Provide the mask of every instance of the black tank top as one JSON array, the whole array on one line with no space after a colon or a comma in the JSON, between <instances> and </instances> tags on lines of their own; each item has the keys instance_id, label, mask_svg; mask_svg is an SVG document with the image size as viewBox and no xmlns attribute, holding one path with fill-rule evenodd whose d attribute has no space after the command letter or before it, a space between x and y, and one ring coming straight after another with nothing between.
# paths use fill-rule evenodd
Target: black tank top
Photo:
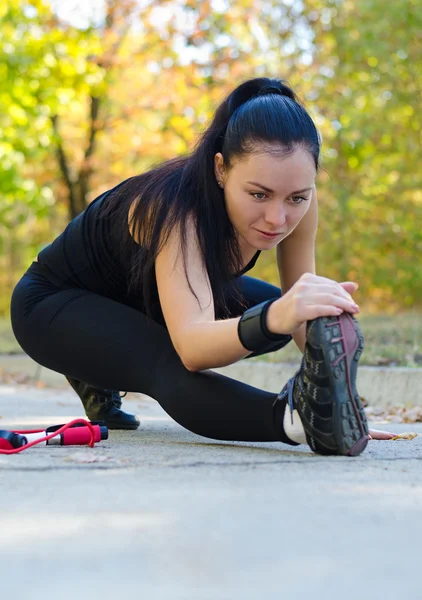
<instances>
[{"instance_id":1,"label":"black tank top","mask_svg":"<svg viewBox=\"0 0 422 600\"><path fill-rule=\"evenodd\" d=\"M122 264L119 258L122 239L118 239L109 217L99 216L99 209L108 196L126 182L124 182L100 195L90 203L86 209L70 222L62 233L50 244L39 253L37 258L40 269L46 278L61 289L80 288L108 297L144 312L143 299L140 294L128 294L129 265ZM155 280L153 294L154 309L153 313L158 321L164 322L160 306L157 287ZM261 251L257 251L253 258L243 270L235 276L240 276L253 268ZM136 247L136 243L127 229L128 240Z\"/></svg>"}]
</instances>

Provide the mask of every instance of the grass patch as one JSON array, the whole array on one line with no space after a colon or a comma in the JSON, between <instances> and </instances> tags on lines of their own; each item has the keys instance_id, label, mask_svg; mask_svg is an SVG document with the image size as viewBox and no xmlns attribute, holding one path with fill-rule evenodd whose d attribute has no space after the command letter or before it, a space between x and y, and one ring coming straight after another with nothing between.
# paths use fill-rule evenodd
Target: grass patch
<instances>
[{"instance_id":1,"label":"grass patch","mask_svg":"<svg viewBox=\"0 0 422 600\"><path fill-rule=\"evenodd\" d=\"M365 340L365 347L359 365L422 367L422 312L413 311L393 316L387 315L361 316L359 321ZM15 338L11 327L9 318L0 318L0 354L22 353L22 350ZM270 362L286 362L299 363L301 359L301 353L292 341L289 345L277 352L271 353L251 360L262 360Z\"/></svg>"},{"instance_id":2,"label":"grass patch","mask_svg":"<svg viewBox=\"0 0 422 600\"><path fill-rule=\"evenodd\" d=\"M393 316L389 315L381 315L363 316L358 318L365 341L364 351L360 360L359 365L384 366L422 367L422 313L414 311ZM299 363L301 359L301 353L293 341L281 350L252 360L264 360L270 362L286 362Z\"/></svg>"}]
</instances>

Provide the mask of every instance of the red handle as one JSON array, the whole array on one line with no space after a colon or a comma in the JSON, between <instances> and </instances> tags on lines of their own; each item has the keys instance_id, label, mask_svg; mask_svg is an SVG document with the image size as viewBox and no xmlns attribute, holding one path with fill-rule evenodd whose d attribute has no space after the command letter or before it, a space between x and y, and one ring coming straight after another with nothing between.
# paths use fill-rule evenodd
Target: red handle
<instances>
[{"instance_id":1,"label":"red handle","mask_svg":"<svg viewBox=\"0 0 422 600\"><path fill-rule=\"evenodd\" d=\"M75 427L66 429L62 434L63 445L85 445L90 443L92 436L90 428L86 427ZM101 431L99 425L93 425L92 427L95 435L94 440L96 442L101 442Z\"/></svg>"},{"instance_id":2,"label":"red handle","mask_svg":"<svg viewBox=\"0 0 422 600\"><path fill-rule=\"evenodd\" d=\"M5 439L0 437L0 449L7 450L13 450L14 446L13 447L9 440Z\"/></svg>"}]
</instances>

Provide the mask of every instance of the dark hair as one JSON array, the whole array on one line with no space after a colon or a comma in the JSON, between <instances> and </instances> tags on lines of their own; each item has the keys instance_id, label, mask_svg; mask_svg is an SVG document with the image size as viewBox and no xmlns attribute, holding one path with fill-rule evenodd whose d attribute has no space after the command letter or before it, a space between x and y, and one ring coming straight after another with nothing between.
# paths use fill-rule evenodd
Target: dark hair
<instances>
[{"instance_id":1,"label":"dark hair","mask_svg":"<svg viewBox=\"0 0 422 600\"><path fill-rule=\"evenodd\" d=\"M217 183L214 170L214 158L217 151L222 153L226 167L230 168L233 158L239 158L253 152L267 152L285 156L301 146L313 156L317 172L319 168L320 138L313 121L292 90L283 80L262 77L249 80L238 86L218 107L210 125L201 136L192 153L165 162L140 175L130 178L103 204L103 214L113 215L114 225L118 228L121 245L121 260L130 266L129 291L142 296L148 316L153 316L153 285L155 281L155 260L174 226L181 226L181 246L186 274L189 282L186 266L186 226L188 217L194 217L196 232L205 267L209 277L215 304L215 318L229 317L228 299L237 301L240 307L244 306L235 275L242 267L242 257L235 233L226 211L223 191ZM137 205L131 222L135 239L139 239L143 244L136 245L128 233L127 217L129 205L138 198L142 199Z\"/></svg>"}]
</instances>

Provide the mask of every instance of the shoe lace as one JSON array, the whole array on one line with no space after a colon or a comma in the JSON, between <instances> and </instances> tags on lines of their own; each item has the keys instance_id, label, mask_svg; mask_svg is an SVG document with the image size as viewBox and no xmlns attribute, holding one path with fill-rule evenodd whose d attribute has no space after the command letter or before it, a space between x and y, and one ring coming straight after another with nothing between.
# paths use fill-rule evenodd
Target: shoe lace
<instances>
[{"instance_id":1,"label":"shoe lace","mask_svg":"<svg viewBox=\"0 0 422 600\"><path fill-rule=\"evenodd\" d=\"M106 390L106 392L108 392L109 399L107 402L107 407L111 409L111 406L115 406L116 408L120 409L122 404L122 398L123 398L127 395L127 391L122 394L121 395L120 391L114 390Z\"/></svg>"},{"instance_id":2,"label":"shoe lace","mask_svg":"<svg viewBox=\"0 0 422 600\"><path fill-rule=\"evenodd\" d=\"M105 389L103 390L97 391L95 395L96 400L100 402L104 407L106 410L110 410L113 405L113 400L112 395L108 392L110 391Z\"/></svg>"},{"instance_id":3,"label":"shoe lace","mask_svg":"<svg viewBox=\"0 0 422 600\"><path fill-rule=\"evenodd\" d=\"M119 401L127 395L127 391L122 394L118 391L114 391L110 389L102 389L97 391L96 395L99 400L105 405L108 410L114 405L116 405L116 394L119 398Z\"/></svg>"}]
</instances>

